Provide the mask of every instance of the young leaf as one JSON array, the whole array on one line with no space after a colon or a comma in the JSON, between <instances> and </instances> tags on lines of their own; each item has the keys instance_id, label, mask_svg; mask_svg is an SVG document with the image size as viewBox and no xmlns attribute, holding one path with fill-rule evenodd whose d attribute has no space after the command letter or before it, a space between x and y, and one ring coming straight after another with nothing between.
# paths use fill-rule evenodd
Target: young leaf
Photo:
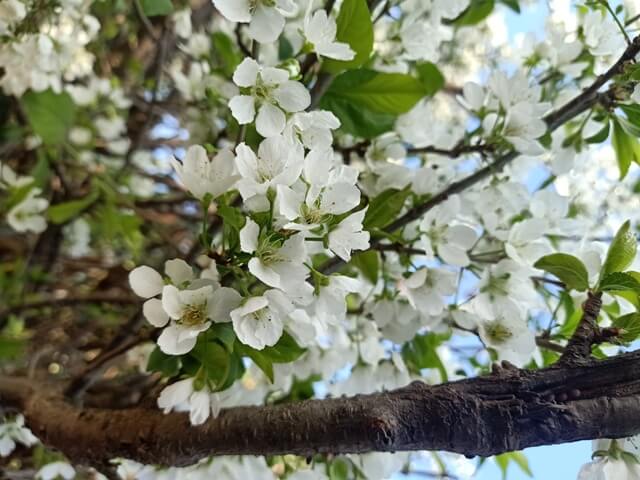
<instances>
[{"instance_id":1,"label":"young leaf","mask_svg":"<svg viewBox=\"0 0 640 480\"><path fill-rule=\"evenodd\" d=\"M588 143L593 143L598 144L606 141L609 136L610 128L610 123L608 119L607 119L606 123L604 123L602 128L598 132L593 135L583 140Z\"/></svg>"},{"instance_id":2,"label":"young leaf","mask_svg":"<svg viewBox=\"0 0 640 480\"><path fill-rule=\"evenodd\" d=\"M604 291L630 291L640 293L640 283L630 274L619 272L614 272L603 278L599 285L599 290Z\"/></svg>"},{"instance_id":3,"label":"young leaf","mask_svg":"<svg viewBox=\"0 0 640 480\"><path fill-rule=\"evenodd\" d=\"M373 250L365 252L354 254L351 260L351 264L358 268L365 278L375 285L377 282L379 274L380 262L378 252Z\"/></svg>"},{"instance_id":4,"label":"young leaf","mask_svg":"<svg viewBox=\"0 0 640 480\"><path fill-rule=\"evenodd\" d=\"M344 70L358 68L368 60L373 48L373 26L371 18L371 14L366 0L343 0L336 22L337 26L336 41L349 44L351 48L355 53L355 57L349 61L342 61L331 59L325 59L322 66L322 70L328 73L336 74Z\"/></svg>"},{"instance_id":5,"label":"young leaf","mask_svg":"<svg viewBox=\"0 0 640 480\"><path fill-rule=\"evenodd\" d=\"M180 369L180 357L171 355L164 354L159 347L156 347L149 356L146 369L151 372L160 372L165 376L170 378L178 374Z\"/></svg>"},{"instance_id":6,"label":"young leaf","mask_svg":"<svg viewBox=\"0 0 640 480\"><path fill-rule=\"evenodd\" d=\"M70 96L66 93L56 94L51 90L47 90L43 92L37 92L29 91L22 98L23 106L27 117L35 134L39 136L45 144L52 145L58 145L62 143L66 140L67 133L73 124L75 118L76 108L74 103Z\"/></svg>"},{"instance_id":7,"label":"young leaf","mask_svg":"<svg viewBox=\"0 0 640 480\"><path fill-rule=\"evenodd\" d=\"M628 172L630 166L633 161L637 161L636 158L637 149L638 142L625 131L617 118L612 118L613 128L612 141L612 145L616 154L617 161L620 173L620 179L625 178Z\"/></svg>"},{"instance_id":8,"label":"young leaf","mask_svg":"<svg viewBox=\"0 0 640 480\"><path fill-rule=\"evenodd\" d=\"M47 212L50 221L55 224L61 224L66 222L81 214L84 210L95 202L99 196L98 191L93 191L92 193L81 199L57 204L50 207Z\"/></svg>"},{"instance_id":9,"label":"young leaf","mask_svg":"<svg viewBox=\"0 0 640 480\"><path fill-rule=\"evenodd\" d=\"M273 363L289 363L294 361L302 355L306 350L299 346L291 336L285 332L276 345L259 350L253 348L236 341L236 350L243 355L247 356L253 360L256 364L265 374L272 383L274 379Z\"/></svg>"},{"instance_id":10,"label":"young leaf","mask_svg":"<svg viewBox=\"0 0 640 480\"><path fill-rule=\"evenodd\" d=\"M395 73L380 73L370 70L361 69L346 72L336 78L323 97L351 103L359 107L364 107L375 112L397 115L408 112L421 99L428 94L427 88L418 80L410 75Z\"/></svg>"},{"instance_id":11,"label":"young leaf","mask_svg":"<svg viewBox=\"0 0 640 480\"><path fill-rule=\"evenodd\" d=\"M171 0L142 0L141 3L142 9L145 15L149 17L158 16L163 16L172 13L174 9Z\"/></svg>"},{"instance_id":12,"label":"young leaf","mask_svg":"<svg viewBox=\"0 0 640 480\"><path fill-rule=\"evenodd\" d=\"M602 273L603 278L612 273L624 271L634 260L637 252L637 240L635 235L631 230L630 220L627 220L619 229L610 245L605 262L603 266Z\"/></svg>"},{"instance_id":13,"label":"young leaf","mask_svg":"<svg viewBox=\"0 0 640 480\"><path fill-rule=\"evenodd\" d=\"M637 339L640 334L640 313L636 312L619 317L612 322L614 327L620 328L624 330L617 338L623 342L630 343Z\"/></svg>"},{"instance_id":14,"label":"young leaf","mask_svg":"<svg viewBox=\"0 0 640 480\"><path fill-rule=\"evenodd\" d=\"M445 85L445 79L443 75L436 65L430 62L426 62L417 65L416 68L420 81L424 84L426 95L432 96Z\"/></svg>"},{"instance_id":15,"label":"young leaf","mask_svg":"<svg viewBox=\"0 0 640 480\"><path fill-rule=\"evenodd\" d=\"M398 190L392 188L381 193L371 201L363 222L363 225L366 230L370 230L374 228L383 228L392 222L396 216L401 210L410 192L408 189Z\"/></svg>"},{"instance_id":16,"label":"young leaf","mask_svg":"<svg viewBox=\"0 0 640 480\"><path fill-rule=\"evenodd\" d=\"M589 289L588 278L588 273L586 268L580 259L571 255L561 253L557 253L541 257L534 265L534 267L545 271L555 276L565 284L568 289L573 289L579 291L583 291Z\"/></svg>"},{"instance_id":17,"label":"young leaf","mask_svg":"<svg viewBox=\"0 0 640 480\"><path fill-rule=\"evenodd\" d=\"M457 18L453 22L454 25L459 26L471 26L479 23L491 14L495 5L495 0L472 0L470 6Z\"/></svg>"},{"instance_id":18,"label":"young leaf","mask_svg":"<svg viewBox=\"0 0 640 480\"><path fill-rule=\"evenodd\" d=\"M421 369L430 368L436 368L440 373L442 383L448 381L448 375L445 367L436 350L442 341L444 337L432 333L428 333L423 335L417 335L410 341L405 344L402 349L402 356L410 369L415 372L419 372Z\"/></svg>"}]
</instances>

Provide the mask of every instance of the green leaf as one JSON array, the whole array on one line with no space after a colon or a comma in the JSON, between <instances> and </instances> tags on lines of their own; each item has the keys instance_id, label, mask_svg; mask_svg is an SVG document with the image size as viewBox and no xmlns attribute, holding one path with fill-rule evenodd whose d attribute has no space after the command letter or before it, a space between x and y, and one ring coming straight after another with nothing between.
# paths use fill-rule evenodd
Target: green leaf
<instances>
[{"instance_id":1,"label":"green leaf","mask_svg":"<svg viewBox=\"0 0 640 480\"><path fill-rule=\"evenodd\" d=\"M387 132L393 130L395 124L396 116L389 114L375 112L344 99L330 96L324 95L320 102L321 108L333 112L339 119L341 123L341 131L349 134L368 139L374 138Z\"/></svg>"},{"instance_id":2,"label":"green leaf","mask_svg":"<svg viewBox=\"0 0 640 480\"><path fill-rule=\"evenodd\" d=\"M238 64L242 61L242 56L234 43L229 36L222 32L217 32L213 33L212 38L213 43L214 57L220 65L220 67L225 75L231 77Z\"/></svg>"},{"instance_id":3,"label":"green leaf","mask_svg":"<svg viewBox=\"0 0 640 480\"><path fill-rule=\"evenodd\" d=\"M630 122L637 126L640 125L640 105L636 104L629 105L619 105L626 115ZM637 71L640 73L640 70Z\"/></svg>"},{"instance_id":4,"label":"green leaf","mask_svg":"<svg viewBox=\"0 0 640 480\"><path fill-rule=\"evenodd\" d=\"M381 193L371 201L364 219L363 225L366 230L370 230L374 228L384 228L392 222L403 207L407 198L410 194L410 190L408 188L401 190L393 189L389 189Z\"/></svg>"},{"instance_id":5,"label":"green leaf","mask_svg":"<svg viewBox=\"0 0 640 480\"><path fill-rule=\"evenodd\" d=\"M82 199L57 204L49 207L47 214L50 221L55 224L63 224L81 214L84 210L95 202L99 196L98 191L94 191Z\"/></svg>"},{"instance_id":6,"label":"green leaf","mask_svg":"<svg viewBox=\"0 0 640 480\"><path fill-rule=\"evenodd\" d=\"M623 117L617 117L617 120L626 133L635 138L640 137L640 126L636 125Z\"/></svg>"},{"instance_id":7,"label":"green leaf","mask_svg":"<svg viewBox=\"0 0 640 480\"><path fill-rule=\"evenodd\" d=\"M445 85L445 78L437 66L430 62L426 62L417 65L416 68L420 81L424 84L426 95L432 96Z\"/></svg>"},{"instance_id":8,"label":"green leaf","mask_svg":"<svg viewBox=\"0 0 640 480\"><path fill-rule=\"evenodd\" d=\"M523 472L530 477L533 477L533 475L528 464L528 460L523 453L519 451L514 452L509 452L498 455L497 454L494 458L497 464L501 471L503 480L507 478L507 474L508 468L510 463L514 463L518 465Z\"/></svg>"},{"instance_id":9,"label":"green leaf","mask_svg":"<svg viewBox=\"0 0 640 480\"><path fill-rule=\"evenodd\" d=\"M625 330L617 338L625 343L630 343L640 336L640 313L637 312L628 314L613 320L613 326Z\"/></svg>"},{"instance_id":10,"label":"green leaf","mask_svg":"<svg viewBox=\"0 0 640 480\"><path fill-rule=\"evenodd\" d=\"M457 26L469 26L478 24L491 14L494 8L495 4L494 0L472 0L470 6L458 17L452 23Z\"/></svg>"},{"instance_id":11,"label":"green leaf","mask_svg":"<svg viewBox=\"0 0 640 480\"><path fill-rule=\"evenodd\" d=\"M43 92L36 92L30 91L23 95L22 100L23 106L27 117L35 134L39 136L46 145L58 145L62 143L66 140L67 132L73 125L76 112L76 107L71 98L67 93L56 94L51 90L47 90Z\"/></svg>"},{"instance_id":12,"label":"green leaf","mask_svg":"<svg viewBox=\"0 0 640 480\"><path fill-rule=\"evenodd\" d=\"M236 337L232 324L229 322L224 323L215 323L211 326L207 332L208 339L216 340L222 344L230 353L233 351L234 344Z\"/></svg>"},{"instance_id":13,"label":"green leaf","mask_svg":"<svg viewBox=\"0 0 640 480\"><path fill-rule=\"evenodd\" d=\"M589 289L588 278L588 272L581 260L571 255L561 253L557 253L541 257L534 265L535 268L541 269L555 276L565 284L568 289L574 289L579 291L583 291Z\"/></svg>"},{"instance_id":14,"label":"green leaf","mask_svg":"<svg viewBox=\"0 0 640 480\"><path fill-rule=\"evenodd\" d=\"M378 279L380 267L379 253L373 250L355 254L351 260L351 264L355 266L363 275L367 279L374 285L376 285Z\"/></svg>"},{"instance_id":15,"label":"green leaf","mask_svg":"<svg viewBox=\"0 0 640 480\"><path fill-rule=\"evenodd\" d=\"M421 99L428 94L427 88L417 79L407 74L391 73L381 73L370 70L361 69L346 72L336 78L323 97L350 103L376 112L397 115L408 112Z\"/></svg>"},{"instance_id":16,"label":"green leaf","mask_svg":"<svg viewBox=\"0 0 640 480\"><path fill-rule=\"evenodd\" d=\"M640 146L637 140L626 132L619 121L621 119L612 118L613 128L612 141L612 145L616 154L617 161L620 173L620 179L625 178L632 162L634 161L638 161L637 155L640 154Z\"/></svg>"},{"instance_id":17,"label":"green leaf","mask_svg":"<svg viewBox=\"0 0 640 480\"><path fill-rule=\"evenodd\" d=\"M630 274L620 272L616 272L607 275L599 284L599 290L604 291L631 291L636 293L640 293L640 282Z\"/></svg>"},{"instance_id":18,"label":"green leaf","mask_svg":"<svg viewBox=\"0 0 640 480\"><path fill-rule=\"evenodd\" d=\"M373 49L373 26L369 9L366 0L344 0L336 20L337 26L336 40L339 42L348 43L356 55L351 61L342 61L331 59L325 59L322 66L323 71L333 74L336 74L344 70L357 68L364 64L369 58Z\"/></svg>"},{"instance_id":19,"label":"green leaf","mask_svg":"<svg viewBox=\"0 0 640 480\"><path fill-rule=\"evenodd\" d=\"M520 4L519 6L518 0L500 0L500 2L504 4L517 13L521 13Z\"/></svg>"},{"instance_id":20,"label":"green leaf","mask_svg":"<svg viewBox=\"0 0 640 480\"><path fill-rule=\"evenodd\" d=\"M294 361L300 357L306 350L298 345L292 337L285 331L279 341L273 346L258 350L238 342L236 344L236 350L252 359L256 364L265 374L272 383L274 378L273 367L273 363L289 363Z\"/></svg>"},{"instance_id":21,"label":"green leaf","mask_svg":"<svg viewBox=\"0 0 640 480\"><path fill-rule=\"evenodd\" d=\"M609 136L610 130L610 123L607 118L606 124L604 123L602 128L598 132L593 135L589 137L584 139L586 143L597 144L606 141Z\"/></svg>"},{"instance_id":22,"label":"green leaf","mask_svg":"<svg viewBox=\"0 0 640 480\"><path fill-rule=\"evenodd\" d=\"M329 469L329 480L348 480L350 477L350 472L349 463L345 459L337 458L331 462Z\"/></svg>"},{"instance_id":23,"label":"green leaf","mask_svg":"<svg viewBox=\"0 0 640 480\"><path fill-rule=\"evenodd\" d=\"M443 342L443 336L431 333L421 335L417 335L410 341L405 344L402 349L402 356L410 370L418 374L421 369L430 368L436 368L440 373L442 382L448 381L448 375L445 367L437 353L437 347Z\"/></svg>"},{"instance_id":24,"label":"green leaf","mask_svg":"<svg viewBox=\"0 0 640 480\"><path fill-rule=\"evenodd\" d=\"M213 341L209 341L206 336L200 336L195 347L189 354L198 360L201 364L206 374L206 378L214 384L216 388L220 388L225 382L229 374L230 364L230 356L228 351L220 343Z\"/></svg>"},{"instance_id":25,"label":"green leaf","mask_svg":"<svg viewBox=\"0 0 640 480\"><path fill-rule=\"evenodd\" d=\"M602 279L611 273L624 271L634 260L637 252L637 240L635 235L631 230L630 221L627 220L619 229L609 247L604 265L602 271Z\"/></svg>"},{"instance_id":26,"label":"green leaf","mask_svg":"<svg viewBox=\"0 0 640 480\"><path fill-rule=\"evenodd\" d=\"M171 0L141 0L142 9L145 15L149 17L158 16L163 16L172 13L174 9Z\"/></svg>"},{"instance_id":27,"label":"green leaf","mask_svg":"<svg viewBox=\"0 0 640 480\"><path fill-rule=\"evenodd\" d=\"M149 357L146 369L150 372L159 372L168 378L173 377L179 373L180 367L180 356L168 355L162 352L159 347L156 346Z\"/></svg>"}]
</instances>

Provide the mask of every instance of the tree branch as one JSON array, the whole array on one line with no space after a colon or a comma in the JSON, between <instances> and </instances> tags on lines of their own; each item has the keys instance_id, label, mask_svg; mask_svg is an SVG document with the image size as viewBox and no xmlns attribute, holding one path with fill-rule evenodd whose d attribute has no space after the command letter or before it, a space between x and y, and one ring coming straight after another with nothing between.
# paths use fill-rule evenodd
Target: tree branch
<instances>
[{"instance_id":1,"label":"tree branch","mask_svg":"<svg viewBox=\"0 0 640 480\"><path fill-rule=\"evenodd\" d=\"M601 361L590 360L579 366L557 365L536 371L504 370L497 374L433 386L418 382L391 392L268 406L231 408L198 427L192 427L185 412L162 415L161 411L136 408L117 410L77 408L62 400L61 394L46 385L29 383L26 379L0 377L0 400L4 406L19 408L24 413L29 427L45 444L58 449L76 463L102 464L114 457L124 457L145 463L179 465L190 464L206 456L295 454L307 456L317 453L343 454L376 451L444 450L471 456L487 456L529 447L598 438L619 438L640 433L640 352L632 352Z\"/></svg>"}]
</instances>

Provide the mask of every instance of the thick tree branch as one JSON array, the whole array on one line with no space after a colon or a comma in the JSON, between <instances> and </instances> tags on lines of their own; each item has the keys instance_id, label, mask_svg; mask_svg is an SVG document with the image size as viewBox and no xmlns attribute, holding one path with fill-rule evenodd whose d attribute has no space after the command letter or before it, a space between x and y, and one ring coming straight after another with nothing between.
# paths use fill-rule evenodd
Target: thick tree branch
<instances>
[{"instance_id":1,"label":"thick tree branch","mask_svg":"<svg viewBox=\"0 0 640 480\"><path fill-rule=\"evenodd\" d=\"M558 365L537 371L503 370L498 374L434 386L416 382L407 387L390 392L262 407L239 407L226 410L200 427L190 427L187 413L162 415L161 411L136 408L119 410L79 409L62 400L61 394L44 385L34 385L23 379L0 377L0 400L3 406L19 408L24 414L31 429L45 444L59 449L75 462L101 464L113 457L125 457L146 463L186 465L206 456L231 454L250 455L331 453L335 454L377 451L444 450L472 456L487 456L534 446L597 438L619 438L640 432L640 352L633 352L601 361L590 360L579 366Z\"/></svg>"}]
</instances>

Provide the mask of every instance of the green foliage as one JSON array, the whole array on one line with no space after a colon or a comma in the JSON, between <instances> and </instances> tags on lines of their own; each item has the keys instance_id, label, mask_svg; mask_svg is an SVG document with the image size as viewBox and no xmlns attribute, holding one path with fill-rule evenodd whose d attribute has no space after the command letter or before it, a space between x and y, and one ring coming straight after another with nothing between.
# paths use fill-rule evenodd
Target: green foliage
<instances>
[{"instance_id":1,"label":"green foliage","mask_svg":"<svg viewBox=\"0 0 640 480\"><path fill-rule=\"evenodd\" d=\"M344 70L357 68L364 64L370 57L373 47L373 26L369 9L366 0L344 0L342 4L336 21L337 25L336 41L347 43L356 54L352 60L348 61L342 61L331 59L326 59L321 67L326 73L336 74Z\"/></svg>"},{"instance_id":2,"label":"green foliage","mask_svg":"<svg viewBox=\"0 0 640 480\"><path fill-rule=\"evenodd\" d=\"M631 291L637 294L640 293L640 282L630 274L619 272L615 272L608 275L602 279L599 285L599 290L608 292L623 291Z\"/></svg>"},{"instance_id":3,"label":"green foliage","mask_svg":"<svg viewBox=\"0 0 640 480\"><path fill-rule=\"evenodd\" d=\"M141 6L143 11L145 15L149 17L158 16L164 16L169 14L173 12L174 8L171 0L141 0Z\"/></svg>"},{"instance_id":4,"label":"green foliage","mask_svg":"<svg viewBox=\"0 0 640 480\"><path fill-rule=\"evenodd\" d=\"M390 189L383 192L373 199L370 203L363 222L363 225L366 230L370 230L376 228L382 229L391 223L396 217L403 207L407 198L411 194L410 189L406 188L402 190Z\"/></svg>"},{"instance_id":5,"label":"green foliage","mask_svg":"<svg viewBox=\"0 0 640 480\"><path fill-rule=\"evenodd\" d=\"M440 373L442 382L448 381L448 375L445 367L437 353L437 347L447 338L440 335L432 333L417 335L410 341L405 344L402 349L402 356L409 369L415 373L420 373L420 369L431 368L436 368Z\"/></svg>"},{"instance_id":6,"label":"green foliage","mask_svg":"<svg viewBox=\"0 0 640 480\"><path fill-rule=\"evenodd\" d=\"M329 480L347 480L352 477L350 477L350 463L346 459L340 458L335 458L331 463L329 467Z\"/></svg>"},{"instance_id":7,"label":"green foliage","mask_svg":"<svg viewBox=\"0 0 640 480\"><path fill-rule=\"evenodd\" d=\"M441 71L436 65L430 62L426 62L417 65L416 68L418 75L418 77L423 84L425 88L426 95L432 96L445 86L445 79Z\"/></svg>"},{"instance_id":8,"label":"green foliage","mask_svg":"<svg viewBox=\"0 0 640 480\"><path fill-rule=\"evenodd\" d=\"M478 24L489 16L493 11L495 4L495 0L472 0L468 8L458 17L452 23L457 26L470 26Z\"/></svg>"},{"instance_id":9,"label":"green foliage","mask_svg":"<svg viewBox=\"0 0 640 480\"><path fill-rule=\"evenodd\" d=\"M158 372L169 378L176 376L180 370L180 357L171 355L164 354L157 345L149 357L146 369L150 372Z\"/></svg>"},{"instance_id":10,"label":"green foliage","mask_svg":"<svg viewBox=\"0 0 640 480\"><path fill-rule=\"evenodd\" d=\"M610 131L610 121L607 119L602 128L598 132L591 136L584 139L586 143L592 143L597 144L602 143L608 139Z\"/></svg>"},{"instance_id":11,"label":"green foliage","mask_svg":"<svg viewBox=\"0 0 640 480\"><path fill-rule=\"evenodd\" d=\"M78 216L91 205L94 204L99 197L99 192L94 191L82 199L65 202L50 206L47 212L49 220L53 223L58 224L63 224L73 219Z\"/></svg>"},{"instance_id":12,"label":"green foliage","mask_svg":"<svg viewBox=\"0 0 640 480\"><path fill-rule=\"evenodd\" d=\"M533 473L530 469L527 458L523 453L519 451L510 452L495 456L495 460L502 473L502 479L506 480L509 466L511 463L515 463L528 477L533 477Z\"/></svg>"},{"instance_id":13,"label":"green foliage","mask_svg":"<svg viewBox=\"0 0 640 480\"><path fill-rule=\"evenodd\" d=\"M58 145L62 143L66 140L67 132L73 125L76 113L76 107L70 96L66 93L55 94L51 89L43 92L37 92L29 91L22 98L23 107L30 124L35 134L39 136L46 145Z\"/></svg>"},{"instance_id":14,"label":"green foliage","mask_svg":"<svg viewBox=\"0 0 640 480\"><path fill-rule=\"evenodd\" d=\"M391 73L381 73L370 70L361 69L346 72L336 78L325 95L334 96L377 112L397 115L408 112L421 98L428 94L427 88L417 79L407 74Z\"/></svg>"},{"instance_id":15,"label":"green foliage","mask_svg":"<svg viewBox=\"0 0 640 480\"><path fill-rule=\"evenodd\" d=\"M374 285L376 284L379 276L380 262L379 253L373 250L354 254L351 260L351 264L355 266L362 274L362 275Z\"/></svg>"},{"instance_id":16,"label":"green foliage","mask_svg":"<svg viewBox=\"0 0 640 480\"><path fill-rule=\"evenodd\" d=\"M589 289L588 278L588 272L581 260L571 255L561 253L557 253L541 257L534 265L535 268L541 269L555 276L565 284L568 289L574 289L579 291L583 291Z\"/></svg>"},{"instance_id":17,"label":"green foliage","mask_svg":"<svg viewBox=\"0 0 640 480\"><path fill-rule=\"evenodd\" d=\"M196 344L190 355L198 360L201 365L200 376L210 382L215 389L221 388L225 383L229 375L231 362L230 356L228 350L218 342L210 340L208 335L200 335Z\"/></svg>"},{"instance_id":18,"label":"green foliage","mask_svg":"<svg viewBox=\"0 0 640 480\"><path fill-rule=\"evenodd\" d=\"M214 57L217 61L219 67L225 75L230 77L233 73L238 65L242 60L242 55L234 43L229 36L222 32L214 32L212 35L212 40L214 52Z\"/></svg>"},{"instance_id":19,"label":"green foliage","mask_svg":"<svg viewBox=\"0 0 640 480\"><path fill-rule=\"evenodd\" d=\"M612 136L612 145L615 151L621 179L625 178L629 170L631 163L640 161L640 145L637 139L626 131L621 122L622 118L612 118L613 127Z\"/></svg>"},{"instance_id":20,"label":"green foliage","mask_svg":"<svg viewBox=\"0 0 640 480\"><path fill-rule=\"evenodd\" d=\"M397 115L407 112L422 98L430 93L428 89L421 81L409 75L392 73L380 73L370 70L363 69L348 71L337 77L323 96L320 103L320 107L331 111L342 121L342 131L366 138L374 137L392 129Z\"/></svg>"},{"instance_id":21,"label":"green foliage","mask_svg":"<svg viewBox=\"0 0 640 480\"><path fill-rule=\"evenodd\" d=\"M630 222L627 220L620 228L616 234L608 249L607 256L602 269L601 276L604 278L611 273L624 271L632 263L635 258L637 250L637 241L635 233L631 229Z\"/></svg>"},{"instance_id":22,"label":"green foliage","mask_svg":"<svg viewBox=\"0 0 640 480\"><path fill-rule=\"evenodd\" d=\"M243 344L236 342L236 349L242 354L252 359L256 364L265 374L272 383L274 379L273 363L289 363L294 361L300 357L306 350L298 345L294 339L289 334L285 332L278 342L273 346L258 350Z\"/></svg>"},{"instance_id":23,"label":"green foliage","mask_svg":"<svg viewBox=\"0 0 640 480\"><path fill-rule=\"evenodd\" d=\"M617 318L613 320L613 326L622 329L622 332L615 338L625 343L630 343L637 339L640 334L640 313L635 312Z\"/></svg>"}]
</instances>

